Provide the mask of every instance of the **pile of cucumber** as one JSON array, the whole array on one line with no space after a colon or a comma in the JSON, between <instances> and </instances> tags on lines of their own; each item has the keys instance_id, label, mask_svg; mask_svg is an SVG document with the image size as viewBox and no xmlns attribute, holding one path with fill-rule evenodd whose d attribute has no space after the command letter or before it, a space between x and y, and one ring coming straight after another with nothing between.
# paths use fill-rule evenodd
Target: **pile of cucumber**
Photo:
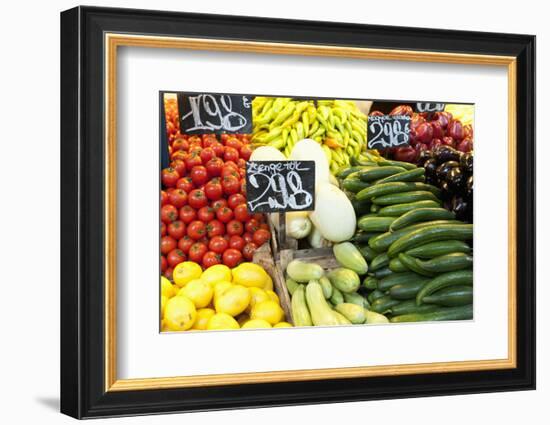
<instances>
[{"instance_id":1,"label":"pile of cucumber","mask_svg":"<svg viewBox=\"0 0 550 425\"><path fill-rule=\"evenodd\" d=\"M370 305L365 295L360 293L362 277L366 276L368 269L367 262L356 247L350 241L333 246L333 252L341 267L325 271L321 265L314 263L309 263L298 260L291 261L286 268L286 284L291 296L291 308L294 326L325 326L373 323L388 323L388 318L381 314L371 310Z\"/></svg>"},{"instance_id":2,"label":"pile of cucumber","mask_svg":"<svg viewBox=\"0 0 550 425\"><path fill-rule=\"evenodd\" d=\"M472 319L473 313L473 271L473 258L471 246L467 243L473 238L473 226L456 220L454 213L442 207L439 189L425 182L423 169L411 164L397 161L381 160L376 162L366 161L356 161L354 166L339 170L337 176L353 203L357 216L358 231L352 241L370 265L359 292L365 295L371 311L385 315L393 322Z\"/></svg>"}]
</instances>

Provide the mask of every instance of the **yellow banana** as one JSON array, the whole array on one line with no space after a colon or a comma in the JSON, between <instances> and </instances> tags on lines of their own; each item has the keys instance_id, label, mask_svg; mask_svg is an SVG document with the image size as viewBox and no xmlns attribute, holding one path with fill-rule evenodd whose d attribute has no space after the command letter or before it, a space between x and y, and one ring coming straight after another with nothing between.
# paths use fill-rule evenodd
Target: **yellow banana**
<instances>
[{"instance_id":1,"label":"yellow banana","mask_svg":"<svg viewBox=\"0 0 550 425\"><path fill-rule=\"evenodd\" d=\"M309 116L307 110L302 113L302 119L301 121L303 125L303 129L304 137L308 137L307 136L309 133Z\"/></svg>"}]
</instances>

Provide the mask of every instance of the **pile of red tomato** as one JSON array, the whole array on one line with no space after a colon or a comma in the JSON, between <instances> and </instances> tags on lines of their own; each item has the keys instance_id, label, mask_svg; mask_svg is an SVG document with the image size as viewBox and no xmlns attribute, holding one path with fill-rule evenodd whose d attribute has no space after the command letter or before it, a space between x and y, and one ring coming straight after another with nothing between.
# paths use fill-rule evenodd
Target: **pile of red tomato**
<instances>
[{"instance_id":1,"label":"pile of red tomato","mask_svg":"<svg viewBox=\"0 0 550 425\"><path fill-rule=\"evenodd\" d=\"M245 166L252 152L248 135L234 135L222 134L219 141L215 134L191 135L177 135L169 145L170 167L162 170L161 175L162 186L161 195L161 271L171 280L173 268L179 263L187 260L196 262L204 268L223 263L229 267L234 267L243 261L250 261L255 250L269 240L271 236L265 214L249 214L246 207Z\"/></svg>"}]
</instances>

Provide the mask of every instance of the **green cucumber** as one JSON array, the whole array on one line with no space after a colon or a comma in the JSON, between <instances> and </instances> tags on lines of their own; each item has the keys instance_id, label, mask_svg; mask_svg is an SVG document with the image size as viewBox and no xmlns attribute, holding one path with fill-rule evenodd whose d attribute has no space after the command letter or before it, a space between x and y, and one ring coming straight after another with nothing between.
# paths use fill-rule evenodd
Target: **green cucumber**
<instances>
[{"instance_id":1,"label":"green cucumber","mask_svg":"<svg viewBox=\"0 0 550 425\"><path fill-rule=\"evenodd\" d=\"M420 182L424 182L425 170L423 167L415 168L416 169L409 170L386 177L380 180L376 181L376 185L377 184L392 182L414 182L418 181Z\"/></svg>"},{"instance_id":2,"label":"green cucumber","mask_svg":"<svg viewBox=\"0 0 550 425\"><path fill-rule=\"evenodd\" d=\"M359 245L359 250L363 256L367 261L371 261L379 254L368 245L361 245L360 247Z\"/></svg>"},{"instance_id":3,"label":"green cucumber","mask_svg":"<svg viewBox=\"0 0 550 425\"><path fill-rule=\"evenodd\" d=\"M335 175L337 178L344 179L350 175L351 174L362 170L366 167L361 165L358 165L354 166L345 166L341 168L337 171Z\"/></svg>"},{"instance_id":4,"label":"green cucumber","mask_svg":"<svg viewBox=\"0 0 550 425\"><path fill-rule=\"evenodd\" d=\"M438 207L440 203L432 200L426 200L422 201L391 205L383 207L378 210L380 216L391 216L398 217L412 210L419 208L423 208ZM376 204L372 204L373 206Z\"/></svg>"},{"instance_id":5,"label":"green cucumber","mask_svg":"<svg viewBox=\"0 0 550 425\"><path fill-rule=\"evenodd\" d=\"M394 273L391 275L383 278L378 281L378 289L383 292L390 290L393 286L401 284L411 284L414 282L418 282L427 283L430 279L412 272L405 272L401 273Z\"/></svg>"},{"instance_id":6,"label":"green cucumber","mask_svg":"<svg viewBox=\"0 0 550 425\"><path fill-rule=\"evenodd\" d=\"M331 304L335 306L339 304L344 302L344 298L342 292L337 289L338 288L333 287L332 290L332 294L330 300Z\"/></svg>"},{"instance_id":7,"label":"green cucumber","mask_svg":"<svg viewBox=\"0 0 550 425\"><path fill-rule=\"evenodd\" d=\"M354 156L350 157L350 164L353 166L372 167L378 167L378 164L374 162L368 160L364 158L359 158L357 157Z\"/></svg>"},{"instance_id":8,"label":"green cucumber","mask_svg":"<svg viewBox=\"0 0 550 425\"><path fill-rule=\"evenodd\" d=\"M344 301L345 303L349 303L357 305L362 307L366 307L367 304L368 306L368 302L364 297L359 294L354 292L355 293L343 293Z\"/></svg>"},{"instance_id":9,"label":"green cucumber","mask_svg":"<svg viewBox=\"0 0 550 425\"><path fill-rule=\"evenodd\" d=\"M432 277L436 274L424 269L417 264L418 260L414 257L408 255L404 253L399 253L397 258L399 259L402 264L406 266L409 270L418 274L423 275L428 277Z\"/></svg>"},{"instance_id":10,"label":"green cucumber","mask_svg":"<svg viewBox=\"0 0 550 425\"><path fill-rule=\"evenodd\" d=\"M371 204L370 208L370 212L375 213L377 213L380 209L381 208L377 205L373 204Z\"/></svg>"},{"instance_id":11,"label":"green cucumber","mask_svg":"<svg viewBox=\"0 0 550 425\"><path fill-rule=\"evenodd\" d=\"M469 268L471 269L473 265L473 257L467 254L458 252L460 253L453 253L440 256L426 261L416 260L416 262L421 269L433 273L440 273L454 271ZM403 255L402 252L399 256Z\"/></svg>"},{"instance_id":12,"label":"green cucumber","mask_svg":"<svg viewBox=\"0 0 550 425\"><path fill-rule=\"evenodd\" d=\"M393 193L373 198L372 199L372 203L379 205L389 205L414 202L425 200L439 201L438 199L432 192L419 190L421 191L410 191L398 193ZM358 196L362 193L359 191ZM367 188L366 190L371 188Z\"/></svg>"},{"instance_id":13,"label":"green cucumber","mask_svg":"<svg viewBox=\"0 0 550 425\"><path fill-rule=\"evenodd\" d=\"M386 232L374 237L368 240L368 244L374 251L379 252L387 251L391 244L396 241L403 236L415 230L434 225L447 224L460 224L463 222L450 220L451 221L442 220L429 222L421 223L398 230L394 232Z\"/></svg>"},{"instance_id":14,"label":"green cucumber","mask_svg":"<svg viewBox=\"0 0 550 425\"><path fill-rule=\"evenodd\" d=\"M471 304L473 300L473 289L471 286L461 285L453 286L442 289L428 296L424 297L423 302L427 304L437 304L442 306L453 307Z\"/></svg>"},{"instance_id":15,"label":"green cucumber","mask_svg":"<svg viewBox=\"0 0 550 425\"><path fill-rule=\"evenodd\" d=\"M421 281L423 280L416 280L414 281L407 282L392 286L389 291L389 294L392 298L400 300L414 300L417 294L429 280Z\"/></svg>"},{"instance_id":16,"label":"green cucumber","mask_svg":"<svg viewBox=\"0 0 550 425\"><path fill-rule=\"evenodd\" d=\"M379 279L379 280L389 276L393 274L393 273L388 267L384 267L384 268L374 271L372 274L375 278Z\"/></svg>"},{"instance_id":17,"label":"green cucumber","mask_svg":"<svg viewBox=\"0 0 550 425\"><path fill-rule=\"evenodd\" d=\"M376 289L378 284L378 279L377 279L373 276L367 276L363 281L362 286L367 289L372 290Z\"/></svg>"},{"instance_id":18,"label":"green cucumber","mask_svg":"<svg viewBox=\"0 0 550 425\"><path fill-rule=\"evenodd\" d=\"M342 187L348 191L353 193L357 193L371 186L369 183L363 181L356 178L355 179L353 175L351 175L342 181Z\"/></svg>"},{"instance_id":19,"label":"green cucumber","mask_svg":"<svg viewBox=\"0 0 550 425\"><path fill-rule=\"evenodd\" d=\"M384 195L393 194L416 190L416 187L414 183L398 182L388 182L390 183L375 184L368 187L364 189L357 193L357 199L362 200L370 200L375 197L379 197Z\"/></svg>"},{"instance_id":20,"label":"green cucumber","mask_svg":"<svg viewBox=\"0 0 550 425\"><path fill-rule=\"evenodd\" d=\"M462 285L467 285L471 286L473 283L473 270L461 270L459 271L449 272L441 274L434 278L421 289L417 295L416 300L418 305L422 304L424 297L428 296L441 289L453 286Z\"/></svg>"},{"instance_id":21,"label":"green cucumber","mask_svg":"<svg viewBox=\"0 0 550 425\"><path fill-rule=\"evenodd\" d=\"M322 276L319 280L319 282L322 288L324 297L326 299L330 299L332 295L333 289L333 288L330 281L326 276Z\"/></svg>"},{"instance_id":22,"label":"green cucumber","mask_svg":"<svg viewBox=\"0 0 550 425\"><path fill-rule=\"evenodd\" d=\"M443 307L431 312L423 313L414 313L395 316L390 319L390 322L395 323L411 322L432 321L461 320L468 320L473 318L473 307L471 304L466 306L456 307Z\"/></svg>"},{"instance_id":23,"label":"green cucumber","mask_svg":"<svg viewBox=\"0 0 550 425\"><path fill-rule=\"evenodd\" d=\"M374 167L359 171L359 178L366 182L370 182L384 178L390 176L394 174L400 173L407 170L405 168L398 166L385 166L383 167Z\"/></svg>"},{"instance_id":24,"label":"green cucumber","mask_svg":"<svg viewBox=\"0 0 550 425\"><path fill-rule=\"evenodd\" d=\"M428 259L456 252L460 252L470 254L471 250L470 246L465 242L456 240L446 240L442 241L438 241L425 244L406 251L406 253L417 258Z\"/></svg>"},{"instance_id":25,"label":"green cucumber","mask_svg":"<svg viewBox=\"0 0 550 425\"><path fill-rule=\"evenodd\" d=\"M384 297L386 295L381 291L376 289L370 293L367 298L368 302L372 305L373 302L380 298Z\"/></svg>"},{"instance_id":26,"label":"green cucumber","mask_svg":"<svg viewBox=\"0 0 550 425\"><path fill-rule=\"evenodd\" d=\"M473 235L473 224L437 224L417 229L402 236L390 245L388 249L388 254L390 258L395 257L398 253L403 252L415 247L429 242L433 242L443 240L465 240L472 239Z\"/></svg>"},{"instance_id":27,"label":"green cucumber","mask_svg":"<svg viewBox=\"0 0 550 425\"><path fill-rule=\"evenodd\" d=\"M369 201L359 201L354 197L356 196L350 196L350 201L354 209L356 216L361 216L365 214L370 212L372 205Z\"/></svg>"},{"instance_id":28,"label":"green cucumber","mask_svg":"<svg viewBox=\"0 0 550 425\"><path fill-rule=\"evenodd\" d=\"M388 312L390 308L396 305L400 302L399 300L395 300L390 297L386 295L377 299L371 303L370 310L375 312L378 313L383 314Z\"/></svg>"},{"instance_id":29,"label":"green cucumber","mask_svg":"<svg viewBox=\"0 0 550 425\"><path fill-rule=\"evenodd\" d=\"M355 233L355 235L349 241L359 245L368 244L369 239L372 237L377 236L382 233L378 232L367 232L359 231Z\"/></svg>"},{"instance_id":30,"label":"green cucumber","mask_svg":"<svg viewBox=\"0 0 550 425\"><path fill-rule=\"evenodd\" d=\"M371 261L371 263L369 268L371 271L375 271L389 265L389 258L386 253L382 253L378 255Z\"/></svg>"},{"instance_id":31,"label":"green cucumber","mask_svg":"<svg viewBox=\"0 0 550 425\"><path fill-rule=\"evenodd\" d=\"M384 232L388 231L391 225L395 219L394 217L380 217L367 214L363 216L359 219L357 223L357 227L363 231L368 232Z\"/></svg>"},{"instance_id":32,"label":"green cucumber","mask_svg":"<svg viewBox=\"0 0 550 425\"><path fill-rule=\"evenodd\" d=\"M409 271L409 267L408 269L397 257L390 260L389 265L390 270L391 270L395 273L405 272Z\"/></svg>"},{"instance_id":33,"label":"green cucumber","mask_svg":"<svg viewBox=\"0 0 550 425\"><path fill-rule=\"evenodd\" d=\"M415 300L406 300L408 301L403 301L398 304L394 306L390 309L390 313L394 316L416 313L425 313L432 312L440 308L439 306L432 304L424 304L420 306L417 306Z\"/></svg>"},{"instance_id":34,"label":"green cucumber","mask_svg":"<svg viewBox=\"0 0 550 425\"><path fill-rule=\"evenodd\" d=\"M405 213L394 221L390 227L390 231L394 231L419 222L439 220L450 220L455 219L455 214L452 212L444 208L418 208Z\"/></svg>"},{"instance_id":35,"label":"green cucumber","mask_svg":"<svg viewBox=\"0 0 550 425\"><path fill-rule=\"evenodd\" d=\"M378 162L379 166L395 166L404 168L408 170L416 169L418 167L416 165L411 163L400 161L394 160L382 159Z\"/></svg>"}]
</instances>

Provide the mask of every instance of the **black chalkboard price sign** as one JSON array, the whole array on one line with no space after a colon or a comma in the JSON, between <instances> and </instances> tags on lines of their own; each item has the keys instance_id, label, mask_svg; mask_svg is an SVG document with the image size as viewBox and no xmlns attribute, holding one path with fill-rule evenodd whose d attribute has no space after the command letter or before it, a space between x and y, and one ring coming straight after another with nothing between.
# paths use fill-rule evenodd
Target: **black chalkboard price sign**
<instances>
[{"instance_id":1,"label":"black chalkboard price sign","mask_svg":"<svg viewBox=\"0 0 550 425\"><path fill-rule=\"evenodd\" d=\"M435 112L440 112L444 110L445 108L445 103L425 102L417 102L416 105L416 111L421 113L426 112L430 113Z\"/></svg>"},{"instance_id":2,"label":"black chalkboard price sign","mask_svg":"<svg viewBox=\"0 0 550 425\"><path fill-rule=\"evenodd\" d=\"M234 133L247 134L252 132L252 97L247 95L207 94L206 93L189 95L182 93L178 93L178 105L180 116L180 128L183 133L190 134L213 133Z\"/></svg>"},{"instance_id":3,"label":"black chalkboard price sign","mask_svg":"<svg viewBox=\"0 0 550 425\"><path fill-rule=\"evenodd\" d=\"M370 149L383 149L401 146L408 145L409 141L410 125L410 117L405 115L385 115L381 116L369 116L367 126L367 147Z\"/></svg>"},{"instance_id":4,"label":"black chalkboard price sign","mask_svg":"<svg viewBox=\"0 0 550 425\"><path fill-rule=\"evenodd\" d=\"M249 213L266 213L314 210L315 192L315 161L248 161L246 169L246 183L247 205Z\"/></svg>"}]
</instances>

